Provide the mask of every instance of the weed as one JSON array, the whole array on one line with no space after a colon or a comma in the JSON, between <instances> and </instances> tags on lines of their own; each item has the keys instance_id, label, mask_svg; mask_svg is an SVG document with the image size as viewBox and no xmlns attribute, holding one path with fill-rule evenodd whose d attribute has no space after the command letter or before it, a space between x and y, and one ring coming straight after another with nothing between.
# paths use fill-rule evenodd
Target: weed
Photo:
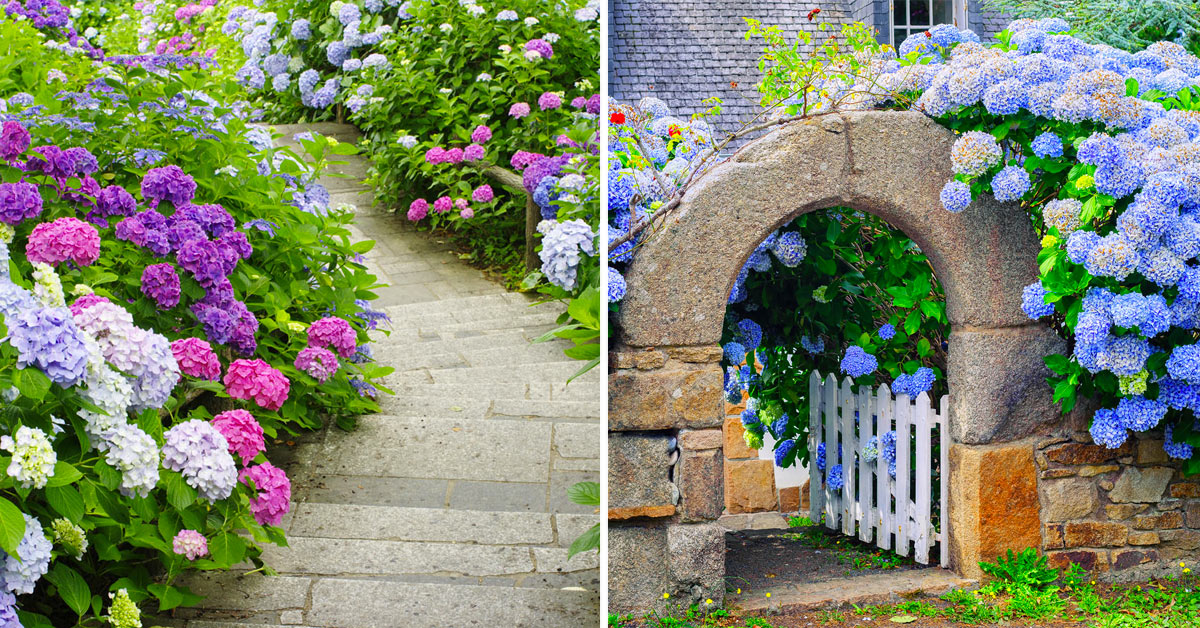
<instances>
[{"instance_id":1,"label":"weed","mask_svg":"<svg viewBox=\"0 0 1200 628\"><path fill-rule=\"evenodd\" d=\"M1010 549L1007 553L1007 558L1001 556L994 564L982 560L979 564L981 571L997 579L983 588L984 590L1003 591L1010 593L1015 593L1025 588L1042 589L1059 578L1059 571L1048 566L1046 557L1038 555L1037 550L1033 548L1027 548L1016 554Z\"/></svg>"}]
</instances>

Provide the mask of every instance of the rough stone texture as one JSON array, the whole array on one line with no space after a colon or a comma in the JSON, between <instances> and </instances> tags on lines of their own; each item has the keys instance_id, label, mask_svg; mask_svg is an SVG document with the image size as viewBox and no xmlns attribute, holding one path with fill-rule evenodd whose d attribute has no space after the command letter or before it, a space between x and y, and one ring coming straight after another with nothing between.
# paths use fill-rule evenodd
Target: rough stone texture
<instances>
[{"instance_id":1,"label":"rough stone texture","mask_svg":"<svg viewBox=\"0 0 1200 628\"><path fill-rule=\"evenodd\" d=\"M1121 457L1129 455L1134 451L1132 441L1127 441L1121 448L1109 449L1102 446L1089 443L1079 443L1075 442L1062 444L1048 449L1044 452L1049 460L1057 463L1069 465L1078 465L1082 464L1093 465L1116 460Z\"/></svg>"},{"instance_id":2,"label":"rough stone texture","mask_svg":"<svg viewBox=\"0 0 1200 628\"><path fill-rule=\"evenodd\" d=\"M1099 501L1094 484L1084 479L1075 478L1062 480L1050 480L1042 483L1043 499L1042 520L1047 521L1064 521L1084 517L1093 513L1099 506Z\"/></svg>"},{"instance_id":3,"label":"rough stone texture","mask_svg":"<svg viewBox=\"0 0 1200 628\"><path fill-rule=\"evenodd\" d=\"M1042 541L1036 470L1031 442L989 447L953 444L949 456L951 467L949 505L951 524L951 563L961 576L979 577L979 560L993 560L1007 551L1039 546Z\"/></svg>"},{"instance_id":4,"label":"rough stone texture","mask_svg":"<svg viewBox=\"0 0 1200 628\"><path fill-rule=\"evenodd\" d=\"M720 427L722 422L722 407L723 375L718 364L689 364L687 369L651 371L619 371L609 375L609 429L618 431L671 429L684 427L699 428Z\"/></svg>"},{"instance_id":5,"label":"rough stone texture","mask_svg":"<svg viewBox=\"0 0 1200 628\"><path fill-rule=\"evenodd\" d=\"M675 512L674 487L669 478L671 437L666 434L638 434L612 433L608 438L609 455L608 478L610 519L614 511L623 515L617 518L643 516L668 516Z\"/></svg>"},{"instance_id":6,"label":"rough stone texture","mask_svg":"<svg viewBox=\"0 0 1200 628\"><path fill-rule=\"evenodd\" d=\"M1040 425L1059 420L1060 412L1052 401L1052 389L1044 382L1049 373L1043 362L1044 356L1065 351L1065 344L1054 331L1042 325L1027 325L999 330L973 331L953 330L950 336L947 369L950 390L970 391L970 394L950 395L951 434L955 442L974 444L1009 441L1032 435Z\"/></svg>"},{"instance_id":7,"label":"rough stone texture","mask_svg":"<svg viewBox=\"0 0 1200 628\"><path fill-rule=\"evenodd\" d=\"M725 528L715 523L688 525L672 525L668 527L667 546L670 575L677 590L686 591L690 594L690 601L698 603L711 598L718 607L722 604L724 595L725 553Z\"/></svg>"},{"instance_id":8,"label":"rough stone texture","mask_svg":"<svg viewBox=\"0 0 1200 628\"><path fill-rule=\"evenodd\" d=\"M723 431L724 437L724 451L727 459L748 459L757 457L757 450L752 449L745 444L744 435L744 428L739 417L731 416L725 418Z\"/></svg>"},{"instance_id":9,"label":"rough stone texture","mask_svg":"<svg viewBox=\"0 0 1200 628\"><path fill-rule=\"evenodd\" d=\"M955 135L917 112L856 112L788 124L747 145L692 186L678 210L679 220L669 222L658 236L645 243L625 274L629 288L619 315L624 343L632 347L714 344L719 341L727 295L737 273L752 250L772 231L800 214L833 206L848 206L879 215L912 237L928 256L946 292L948 318L954 326L995 327L1026 325L1028 320L1020 309L1021 289L1035 278L1038 244L1027 218L1016 204L1000 204L984 196L961 214L946 213L939 200L941 188L951 175L949 153ZM1034 372L1027 377L1045 387Z\"/></svg>"},{"instance_id":10,"label":"rough stone texture","mask_svg":"<svg viewBox=\"0 0 1200 628\"><path fill-rule=\"evenodd\" d=\"M1065 546L1069 548L1086 547L1098 547L1121 546L1127 544L1128 528L1122 524L1116 523L1084 522L1071 522L1064 525L1064 536Z\"/></svg>"},{"instance_id":11,"label":"rough stone texture","mask_svg":"<svg viewBox=\"0 0 1200 628\"><path fill-rule=\"evenodd\" d=\"M727 512L732 514L776 510L777 500L774 485L774 463L770 460L755 460L726 460L724 465L725 477L725 505Z\"/></svg>"},{"instance_id":12,"label":"rough stone texture","mask_svg":"<svg viewBox=\"0 0 1200 628\"><path fill-rule=\"evenodd\" d=\"M650 527L617 525L610 525L608 531L608 592L609 612L620 613L638 610L663 609L662 594L671 590L667 548L667 528L663 526Z\"/></svg>"},{"instance_id":13,"label":"rough stone texture","mask_svg":"<svg viewBox=\"0 0 1200 628\"><path fill-rule=\"evenodd\" d=\"M719 429L710 429L706 430L682 430L679 436L680 447L686 450L694 450L717 449L722 447L724 439L723 431Z\"/></svg>"},{"instance_id":14,"label":"rough stone texture","mask_svg":"<svg viewBox=\"0 0 1200 628\"><path fill-rule=\"evenodd\" d=\"M1069 568L1071 564L1076 564L1086 571L1106 571L1109 567L1108 557L1106 553L1089 550L1072 550L1074 551L1047 552L1048 563L1050 567L1062 570Z\"/></svg>"},{"instance_id":15,"label":"rough stone texture","mask_svg":"<svg viewBox=\"0 0 1200 628\"><path fill-rule=\"evenodd\" d=\"M684 451L681 458L677 483L681 497L680 510L683 521L688 522L714 520L720 516L724 505L724 482L723 465L724 459L720 449L707 449L700 451Z\"/></svg>"},{"instance_id":16,"label":"rough stone texture","mask_svg":"<svg viewBox=\"0 0 1200 628\"><path fill-rule=\"evenodd\" d=\"M1157 515L1143 516L1139 516L1134 518L1132 527L1137 530L1173 529L1182 527L1184 520L1183 512L1175 511L1169 511Z\"/></svg>"},{"instance_id":17,"label":"rough stone texture","mask_svg":"<svg viewBox=\"0 0 1200 628\"><path fill-rule=\"evenodd\" d=\"M1125 469L1118 478L1109 494L1109 498L1115 502L1133 502L1137 503L1158 502L1162 497L1168 484L1175 472L1172 468L1161 467L1145 469L1132 467Z\"/></svg>"},{"instance_id":18,"label":"rough stone texture","mask_svg":"<svg viewBox=\"0 0 1200 628\"><path fill-rule=\"evenodd\" d=\"M469 626L559 627L593 624L599 613L599 574L595 552L565 561L566 549L575 536L601 519L594 506L575 505L566 498L567 486L582 480L599 481L603 377L593 372L565 384L580 364L561 354L565 341L534 345L530 342L552 328L559 311L552 307L529 308L532 298L507 291L461 261L452 248L412 229L402 217L385 215L364 204L373 197L357 178L322 179L338 200L359 203L349 235L356 241L375 240L365 264L382 284L376 304L391 316L390 335L372 331L378 363L397 369L383 380L397 395L380 395L381 414L361 417L358 431L330 429L268 445L268 457L292 477L293 511L284 521L290 547L267 546L264 559L280 576L234 572L190 574L179 582L208 597L197 610L180 610L173 625L200 628L289 625L334 628ZM278 128L288 146L294 133L314 129L353 143L358 132L343 124ZM337 171L361 175L366 169L365 157L351 156Z\"/></svg>"},{"instance_id":19,"label":"rough stone texture","mask_svg":"<svg viewBox=\"0 0 1200 628\"><path fill-rule=\"evenodd\" d=\"M787 487L779 490L779 510L783 513L794 513L799 511L801 507L801 496L800 487Z\"/></svg>"}]
</instances>

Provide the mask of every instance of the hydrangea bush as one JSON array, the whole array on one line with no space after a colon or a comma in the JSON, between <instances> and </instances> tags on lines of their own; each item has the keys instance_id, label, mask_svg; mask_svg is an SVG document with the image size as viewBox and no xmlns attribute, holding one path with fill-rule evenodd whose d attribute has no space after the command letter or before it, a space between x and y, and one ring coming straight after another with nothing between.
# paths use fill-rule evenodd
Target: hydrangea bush
<instances>
[{"instance_id":1,"label":"hydrangea bush","mask_svg":"<svg viewBox=\"0 0 1200 628\"><path fill-rule=\"evenodd\" d=\"M375 379L389 371L372 363L367 333L384 321L369 305L376 282L360 261L372 243L350 243L348 211L329 206L328 195L314 180L333 154L354 151L320 136L302 142L310 161L275 146L269 132L245 123L257 115L251 104L237 101L238 87L182 56L103 57L79 46L43 44L56 34L30 20L0 18L0 68L20 68L0 83L0 426L5 476L0 483L0 615L28 626L72 625L106 618L115 625L138 626L139 606L161 612L200 600L175 580L188 569L226 569L245 560L259 564L262 544L286 542L278 525L290 502L290 482L265 454L267 438L374 410ZM330 352L319 377L298 365L299 355L310 349Z\"/></svg>"}]
</instances>

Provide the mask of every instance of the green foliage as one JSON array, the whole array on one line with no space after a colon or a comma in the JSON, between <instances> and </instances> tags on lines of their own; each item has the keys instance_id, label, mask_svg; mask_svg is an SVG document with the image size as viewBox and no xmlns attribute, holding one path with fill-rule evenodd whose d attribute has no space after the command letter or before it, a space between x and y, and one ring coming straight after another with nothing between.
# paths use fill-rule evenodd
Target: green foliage
<instances>
[{"instance_id":1,"label":"green foliage","mask_svg":"<svg viewBox=\"0 0 1200 628\"><path fill-rule=\"evenodd\" d=\"M568 495L572 502L582 505L599 507L601 503L599 483L586 481L577 483L568 489ZM568 551L568 559L577 554L588 551L600 551L600 523L598 522L573 541Z\"/></svg>"},{"instance_id":2,"label":"green foliage","mask_svg":"<svg viewBox=\"0 0 1200 628\"><path fill-rule=\"evenodd\" d=\"M1041 591L1060 577L1058 570L1048 567L1048 558L1039 555L1037 549L1031 547L1014 554L1013 550L1009 549L1006 556L998 557L995 563L980 561L979 566L982 572L996 579L987 586L991 590L1013 593L1026 590Z\"/></svg>"},{"instance_id":3,"label":"green foliage","mask_svg":"<svg viewBox=\"0 0 1200 628\"><path fill-rule=\"evenodd\" d=\"M1200 40L1196 37L1200 24L1200 10L1194 0L1157 0L1150 2L1142 0L983 0L985 10L995 11L1014 18L1064 18L1070 23L1077 38L1094 43L1103 43L1135 52L1156 41L1169 40L1185 45L1193 54L1200 50Z\"/></svg>"}]
</instances>

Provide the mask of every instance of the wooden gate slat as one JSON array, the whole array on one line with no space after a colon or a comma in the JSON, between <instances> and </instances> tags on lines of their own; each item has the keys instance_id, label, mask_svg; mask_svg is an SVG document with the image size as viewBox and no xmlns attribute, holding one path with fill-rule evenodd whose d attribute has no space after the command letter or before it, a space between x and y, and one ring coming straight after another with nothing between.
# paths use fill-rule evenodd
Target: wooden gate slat
<instances>
[{"instance_id":1,"label":"wooden gate slat","mask_svg":"<svg viewBox=\"0 0 1200 628\"><path fill-rule=\"evenodd\" d=\"M876 507L879 518L876 539L877 546L885 550L891 550L894 527L892 515L892 492L891 487L893 483L888 472L888 464L881 456L876 463L878 482L876 488ZM894 402L889 386L885 384L879 387L877 398L878 431L881 441L884 434L892 430L892 425L894 414Z\"/></svg>"},{"instance_id":2,"label":"wooden gate slat","mask_svg":"<svg viewBox=\"0 0 1200 628\"><path fill-rule=\"evenodd\" d=\"M821 410L822 396L821 378L817 370L812 370L809 379L809 423L808 446L810 454L809 475L809 495L810 503L809 518L815 523L819 523L824 506L824 494L815 462L818 443L822 441L822 415Z\"/></svg>"},{"instance_id":3,"label":"wooden gate slat","mask_svg":"<svg viewBox=\"0 0 1200 628\"><path fill-rule=\"evenodd\" d=\"M835 462L841 465L841 497L842 533L848 536L854 536L856 499L853 489L855 472L854 474L853 454L855 445L853 441L856 398L853 381L849 378L844 378L839 395L841 412L840 441L842 456L833 458ZM834 464L828 461L829 452L827 450L827 465Z\"/></svg>"},{"instance_id":4,"label":"wooden gate slat","mask_svg":"<svg viewBox=\"0 0 1200 628\"><path fill-rule=\"evenodd\" d=\"M916 445L915 484L915 515L913 519L914 558L919 563L928 564L931 526L930 512L931 490L931 456L930 399L927 393L923 392L918 396L914 410L914 421Z\"/></svg>"},{"instance_id":5,"label":"wooden gate slat","mask_svg":"<svg viewBox=\"0 0 1200 628\"><path fill-rule=\"evenodd\" d=\"M895 402L897 443L896 448L896 490L895 494L896 504L895 510L896 516L896 553L901 556L909 556L909 540L911 536L911 524L909 520L910 445L911 437L911 403L908 395L898 395Z\"/></svg>"},{"instance_id":6,"label":"wooden gate slat","mask_svg":"<svg viewBox=\"0 0 1200 628\"><path fill-rule=\"evenodd\" d=\"M825 432L824 439L826 453L825 460L825 473L816 480L820 482L825 493L825 524L827 528L836 530L838 526L837 519L840 509L838 495L831 491L825 481L828 471L836 459L837 449L837 430L838 388L836 377L831 374L826 377L823 396Z\"/></svg>"},{"instance_id":7,"label":"wooden gate slat","mask_svg":"<svg viewBox=\"0 0 1200 628\"><path fill-rule=\"evenodd\" d=\"M863 386L860 391L858 407L859 414L858 427L858 444L855 451L858 462L859 528L859 541L870 543L873 538L873 524L874 512L872 506L874 499L874 487L872 471L873 464L866 461L862 453L863 447L869 442L874 430L875 397L870 387Z\"/></svg>"}]
</instances>

